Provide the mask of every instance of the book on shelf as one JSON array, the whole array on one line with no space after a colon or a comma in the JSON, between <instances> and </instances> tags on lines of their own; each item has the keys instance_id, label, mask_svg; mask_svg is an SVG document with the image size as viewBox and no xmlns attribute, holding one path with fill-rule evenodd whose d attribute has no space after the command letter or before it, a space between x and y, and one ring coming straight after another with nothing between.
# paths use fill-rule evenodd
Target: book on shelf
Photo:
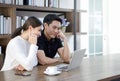
<instances>
[{"instance_id":1,"label":"book on shelf","mask_svg":"<svg viewBox=\"0 0 120 81\"><path fill-rule=\"evenodd\" d=\"M0 3L10 4L14 4L14 0L0 0Z\"/></svg>"},{"instance_id":2,"label":"book on shelf","mask_svg":"<svg viewBox=\"0 0 120 81\"><path fill-rule=\"evenodd\" d=\"M12 28L11 24L12 20L11 22L11 17L6 17L6 32L5 30L6 34L11 34L12 33L11 28Z\"/></svg>"},{"instance_id":3,"label":"book on shelf","mask_svg":"<svg viewBox=\"0 0 120 81\"><path fill-rule=\"evenodd\" d=\"M0 15L0 34L11 34L11 17L7 17L3 15Z\"/></svg>"},{"instance_id":4,"label":"book on shelf","mask_svg":"<svg viewBox=\"0 0 120 81\"><path fill-rule=\"evenodd\" d=\"M16 16L16 28L23 26L23 25L29 16ZM43 19L45 18L40 17L36 17L43 23ZM43 30L43 27L42 28Z\"/></svg>"},{"instance_id":5,"label":"book on shelf","mask_svg":"<svg viewBox=\"0 0 120 81\"><path fill-rule=\"evenodd\" d=\"M23 5L35 6L44 7L54 7L58 8L59 6L59 0L23 0ZM20 5L18 4L20 3L19 0L16 0L16 4Z\"/></svg>"},{"instance_id":6,"label":"book on shelf","mask_svg":"<svg viewBox=\"0 0 120 81\"><path fill-rule=\"evenodd\" d=\"M44 7L44 6L45 2L44 4L45 0L24 0L23 3L23 5L35 6Z\"/></svg>"},{"instance_id":7,"label":"book on shelf","mask_svg":"<svg viewBox=\"0 0 120 81\"><path fill-rule=\"evenodd\" d=\"M35 5L40 7L44 7L45 5L44 6L45 2L44 0L37 0L37 2L35 2Z\"/></svg>"},{"instance_id":8,"label":"book on shelf","mask_svg":"<svg viewBox=\"0 0 120 81\"><path fill-rule=\"evenodd\" d=\"M23 5L35 6L44 7L52 7L59 8L59 0L0 0L0 3L10 4Z\"/></svg>"},{"instance_id":9,"label":"book on shelf","mask_svg":"<svg viewBox=\"0 0 120 81\"><path fill-rule=\"evenodd\" d=\"M48 0L45 0L44 5L46 7L48 7Z\"/></svg>"},{"instance_id":10,"label":"book on shelf","mask_svg":"<svg viewBox=\"0 0 120 81\"><path fill-rule=\"evenodd\" d=\"M4 17L4 21L3 30L4 31L3 34L11 34L11 18L9 17Z\"/></svg>"},{"instance_id":11,"label":"book on shelf","mask_svg":"<svg viewBox=\"0 0 120 81\"><path fill-rule=\"evenodd\" d=\"M48 0L48 7L53 7L58 8L59 6L59 0Z\"/></svg>"},{"instance_id":12,"label":"book on shelf","mask_svg":"<svg viewBox=\"0 0 120 81\"><path fill-rule=\"evenodd\" d=\"M3 15L0 15L0 34L3 34L3 27L4 19Z\"/></svg>"},{"instance_id":13,"label":"book on shelf","mask_svg":"<svg viewBox=\"0 0 120 81\"><path fill-rule=\"evenodd\" d=\"M16 28L23 26L23 25L25 21L28 17L29 16L16 16Z\"/></svg>"},{"instance_id":14,"label":"book on shelf","mask_svg":"<svg viewBox=\"0 0 120 81\"><path fill-rule=\"evenodd\" d=\"M26 0L16 0L16 5L23 5L24 1L28 1Z\"/></svg>"},{"instance_id":15,"label":"book on shelf","mask_svg":"<svg viewBox=\"0 0 120 81\"><path fill-rule=\"evenodd\" d=\"M29 5L29 0L23 0L23 5Z\"/></svg>"}]
</instances>

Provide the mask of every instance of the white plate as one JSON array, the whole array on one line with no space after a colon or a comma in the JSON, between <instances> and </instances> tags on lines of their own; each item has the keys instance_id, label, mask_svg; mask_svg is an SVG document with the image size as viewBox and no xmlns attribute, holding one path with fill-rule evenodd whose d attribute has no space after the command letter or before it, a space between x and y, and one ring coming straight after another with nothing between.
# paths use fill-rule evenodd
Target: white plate
<instances>
[{"instance_id":1,"label":"white plate","mask_svg":"<svg viewBox=\"0 0 120 81\"><path fill-rule=\"evenodd\" d=\"M57 75L61 73L61 71L57 71L54 73L48 73L45 71L44 70L44 74L51 75Z\"/></svg>"}]
</instances>

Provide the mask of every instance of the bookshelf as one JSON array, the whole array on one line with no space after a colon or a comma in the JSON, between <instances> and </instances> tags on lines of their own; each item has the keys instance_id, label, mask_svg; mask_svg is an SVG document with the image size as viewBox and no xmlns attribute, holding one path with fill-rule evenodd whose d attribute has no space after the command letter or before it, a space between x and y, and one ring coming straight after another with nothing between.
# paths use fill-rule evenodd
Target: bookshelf
<instances>
[{"instance_id":1,"label":"bookshelf","mask_svg":"<svg viewBox=\"0 0 120 81\"><path fill-rule=\"evenodd\" d=\"M3 62L3 58L4 58L2 53L1 55L0 53L0 70L2 68Z\"/></svg>"},{"instance_id":2,"label":"bookshelf","mask_svg":"<svg viewBox=\"0 0 120 81\"><path fill-rule=\"evenodd\" d=\"M27 0L11 0L11 2L10 3L0 2L0 16L2 16L6 19L9 19L5 17L9 17L10 19L10 21L5 20L7 21L9 25L8 24L6 29L3 24L2 26L1 23L4 23L2 19L0 21L0 45L2 48L2 54L5 54L5 50L8 43L11 38L11 33L15 31L17 24L16 25L17 21L16 17L19 16L21 17L26 16L35 16L40 18L44 18L45 15L49 13L54 13L60 16L61 17L67 18L67 19L70 23L70 24L66 29L65 35L74 35L73 31L74 29L74 9L60 8L59 9L59 2L60 0L43 0L44 1L45 1L43 6L42 4L41 6L36 3L36 4L31 3L29 6L28 4L26 5L25 6L23 2L19 2L21 1L25 1ZM55 5L49 6L49 1L57 1L58 4L57 6ZM76 33L77 32L79 32L79 23L77 23ZM79 18L78 20L79 17L77 17L77 22L79 22ZM81 12L77 12L77 16L79 16L79 13ZM4 27L6 31L2 31L2 33L1 30L3 30ZM37 0L33 0L35 1ZM38 0L40 1L42 1L40 0ZM15 1L19 1L17 2Z\"/></svg>"}]
</instances>

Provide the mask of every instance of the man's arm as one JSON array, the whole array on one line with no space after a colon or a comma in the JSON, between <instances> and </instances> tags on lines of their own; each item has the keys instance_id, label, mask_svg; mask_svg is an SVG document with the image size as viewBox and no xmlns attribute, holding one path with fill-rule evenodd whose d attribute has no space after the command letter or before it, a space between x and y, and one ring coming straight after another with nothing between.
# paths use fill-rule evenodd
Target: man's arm
<instances>
[{"instance_id":1,"label":"man's arm","mask_svg":"<svg viewBox=\"0 0 120 81\"><path fill-rule=\"evenodd\" d=\"M64 47L62 47L58 49L58 53L60 56L64 61L65 62L69 62L70 60L70 53L69 48L67 42L67 40L64 34L60 31L59 36L63 41L64 43Z\"/></svg>"},{"instance_id":2,"label":"man's arm","mask_svg":"<svg viewBox=\"0 0 120 81\"><path fill-rule=\"evenodd\" d=\"M50 58L45 56L45 52L42 50L38 50L37 57L38 55L38 62L43 65L48 64L54 63L58 61L58 59L54 58Z\"/></svg>"}]
</instances>

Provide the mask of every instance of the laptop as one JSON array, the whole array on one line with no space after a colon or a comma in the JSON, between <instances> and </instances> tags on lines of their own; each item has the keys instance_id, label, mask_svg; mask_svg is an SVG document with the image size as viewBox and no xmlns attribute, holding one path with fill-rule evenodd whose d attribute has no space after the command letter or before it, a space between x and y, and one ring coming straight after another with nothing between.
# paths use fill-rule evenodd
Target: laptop
<instances>
[{"instance_id":1,"label":"laptop","mask_svg":"<svg viewBox=\"0 0 120 81\"><path fill-rule=\"evenodd\" d=\"M84 56L86 49L77 49L79 50L75 50L71 60L70 63L71 64L64 64L66 63L62 64L56 65L58 69L58 71L68 71L79 67L81 62L82 62L82 60Z\"/></svg>"}]
</instances>

